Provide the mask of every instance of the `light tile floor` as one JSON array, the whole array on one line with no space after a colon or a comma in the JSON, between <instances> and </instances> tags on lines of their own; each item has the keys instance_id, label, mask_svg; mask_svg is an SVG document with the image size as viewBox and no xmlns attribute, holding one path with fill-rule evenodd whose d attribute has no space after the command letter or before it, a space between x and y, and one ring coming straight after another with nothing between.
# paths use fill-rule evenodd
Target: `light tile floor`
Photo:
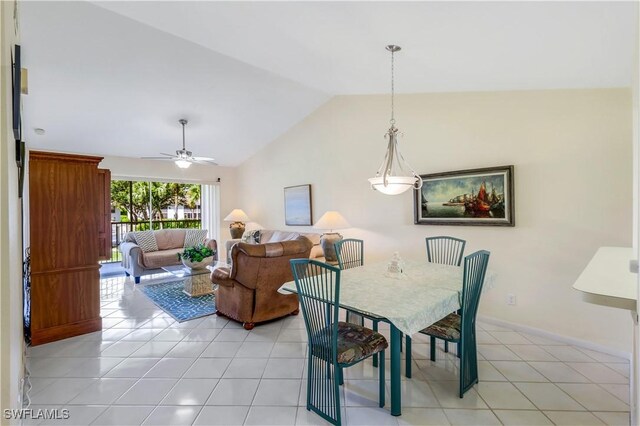
<instances>
[{"instance_id":1,"label":"light tile floor","mask_svg":"<svg viewBox=\"0 0 640 426\"><path fill-rule=\"evenodd\" d=\"M179 324L148 300L130 281L123 278L102 279L102 299L103 331L30 348L29 363L32 379L31 408L68 408L71 417L64 421L45 421L38 424L113 425L190 425L294 425L325 424L318 416L306 410L306 333L301 315L258 326L249 333L238 324L216 315ZM457 357L438 348L438 362L428 361L429 343L425 336L413 336L413 379L402 381L403 415L393 418L387 409L377 408L377 373L369 360L347 369L342 394L344 423L351 425L496 425L576 425L599 424L627 425L629 421L629 364L627 360L489 324L478 323L479 383L461 399L457 396Z\"/></svg>"}]
</instances>

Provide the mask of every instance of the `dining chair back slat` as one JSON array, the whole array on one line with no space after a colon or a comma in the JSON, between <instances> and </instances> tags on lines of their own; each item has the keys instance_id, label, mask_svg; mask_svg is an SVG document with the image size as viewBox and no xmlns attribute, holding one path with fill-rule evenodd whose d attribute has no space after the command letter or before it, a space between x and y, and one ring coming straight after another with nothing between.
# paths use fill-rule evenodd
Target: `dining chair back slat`
<instances>
[{"instance_id":1,"label":"dining chair back slat","mask_svg":"<svg viewBox=\"0 0 640 426\"><path fill-rule=\"evenodd\" d=\"M340 269L342 270L362 266L364 263L364 241L357 239L344 239L335 243L335 249Z\"/></svg>"},{"instance_id":2,"label":"dining chair back slat","mask_svg":"<svg viewBox=\"0 0 640 426\"><path fill-rule=\"evenodd\" d=\"M335 380L340 373L337 360L338 319L339 315L340 269L318 261L306 259L295 259L290 261L308 336L308 351L307 409L315 412L328 421L337 425L341 424L341 417L339 395L339 380Z\"/></svg>"},{"instance_id":3,"label":"dining chair back slat","mask_svg":"<svg viewBox=\"0 0 640 426\"><path fill-rule=\"evenodd\" d=\"M343 239L334 244L336 255L340 269L343 270L363 266L364 262L364 241L357 239ZM360 315L347 309L346 318L347 322L362 325L364 325L364 318Z\"/></svg>"},{"instance_id":4,"label":"dining chair back slat","mask_svg":"<svg viewBox=\"0 0 640 426\"><path fill-rule=\"evenodd\" d=\"M427 259L429 262L456 266L460 266L462 261L466 241L461 239L447 236L438 236L425 238L427 254Z\"/></svg>"}]
</instances>

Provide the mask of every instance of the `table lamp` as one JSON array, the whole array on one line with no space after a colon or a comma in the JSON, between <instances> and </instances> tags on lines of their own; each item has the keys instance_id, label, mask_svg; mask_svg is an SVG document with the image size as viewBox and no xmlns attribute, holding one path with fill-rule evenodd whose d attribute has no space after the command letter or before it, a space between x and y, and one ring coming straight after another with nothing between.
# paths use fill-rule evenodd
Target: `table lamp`
<instances>
[{"instance_id":1,"label":"table lamp","mask_svg":"<svg viewBox=\"0 0 640 426\"><path fill-rule=\"evenodd\" d=\"M320 241L326 261L329 262L337 262L337 258L334 245L338 241L343 239L342 235L333 230L347 228L351 227L344 217L338 211L327 211L322 216L315 224L313 228L326 230L330 231L323 233Z\"/></svg>"},{"instance_id":2,"label":"table lamp","mask_svg":"<svg viewBox=\"0 0 640 426\"><path fill-rule=\"evenodd\" d=\"M234 209L231 213L227 215L224 219L225 222L232 222L229 226L230 232L232 239L237 239L241 238L245 230L245 222L250 220L244 211L240 209Z\"/></svg>"}]
</instances>

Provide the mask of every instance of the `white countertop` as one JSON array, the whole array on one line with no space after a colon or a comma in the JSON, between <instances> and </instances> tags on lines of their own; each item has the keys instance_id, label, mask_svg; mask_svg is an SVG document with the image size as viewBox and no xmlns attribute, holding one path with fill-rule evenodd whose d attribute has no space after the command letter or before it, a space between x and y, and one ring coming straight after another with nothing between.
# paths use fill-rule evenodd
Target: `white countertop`
<instances>
[{"instance_id":1,"label":"white countertop","mask_svg":"<svg viewBox=\"0 0 640 426\"><path fill-rule=\"evenodd\" d=\"M605 299L595 303L635 310L637 298L638 278L637 274L630 272L629 262L637 257L631 247L600 247L574 284L572 288L592 295L623 300L613 300L608 304Z\"/></svg>"}]
</instances>

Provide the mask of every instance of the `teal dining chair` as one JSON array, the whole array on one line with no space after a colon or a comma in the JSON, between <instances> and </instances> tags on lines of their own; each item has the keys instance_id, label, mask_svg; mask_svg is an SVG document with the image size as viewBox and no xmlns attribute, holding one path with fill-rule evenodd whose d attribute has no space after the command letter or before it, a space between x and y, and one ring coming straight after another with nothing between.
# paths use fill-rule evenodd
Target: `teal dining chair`
<instances>
[{"instance_id":1,"label":"teal dining chair","mask_svg":"<svg viewBox=\"0 0 640 426\"><path fill-rule=\"evenodd\" d=\"M350 269L364 265L364 241L357 239L343 239L334 244L336 255L340 270ZM364 318L360 315L349 310L347 310L346 318L347 322L358 324L362 326L364 325Z\"/></svg>"},{"instance_id":2,"label":"teal dining chair","mask_svg":"<svg viewBox=\"0 0 640 426\"><path fill-rule=\"evenodd\" d=\"M465 240L447 236L425 237L426 244L427 262L456 266L460 266L462 261L466 242ZM407 335L405 340L406 354L406 369L409 378L411 371L411 337ZM447 352L449 351L448 341L444 340L444 351ZM432 346L432 350L435 350L435 346Z\"/></svg>"},{"instance_id":3,"label":"teal dining chair","mask_svg":"<svg viewBox=\"0 0 640 426\"><path fill-rule=\"evenodd\" d=\"M461 239L447 236L437 236L433 237L425 237L427 257L428 262L456 266L460 266L463 258L466 241ZM444 346L444 351L449 352L448 343L445 339Z\"/></svg>"},{"instance_id":4,"label":"teal dining chair","mask_svg":"<svg viewBox=\"0 0 640 426\"><path fill-rule=\"evenodd\" d=\"M461 399L465 392L478 382L477 350L476 341L476 319L479 302L490 255L488 251L480 250L464 258L463 284L461 296L461 308L459 313L453 313L419 332L431 336L431 352L430 356L432 361L436 361L435 339L439 338L449 342L458 343L458 355L460 359L459 376L459 395Z\"/></svg>"},{"instance_id":5,"label":"teal dining chair","mask_svg":"<svg viewBox=\"0 0 640 426\"><path fill-rule=\"evenodd\" d=\"M341 270L325 263L308 259L294 259L290 262L307 332L308 340L307 397L307 410L313 411L329 422L335 425L341 425L341 409L339 387L343 382L343 369L356 364L375 354L379 354L380 359L379 378L379 407L385 407L385 384L384 351L389 345L384 336L370 329L354 324L339 321L340 278Z\"/></svg>"},{"instance_id":6,"label":"teal dining chair","mask_svg":"<svg viewBox=\"0 0 640 426\"><path fill-rule=\"evenodd\" d=\"M425 237L426 244L427 258L428 262L457 266L461 265L462 260L466 243L466 241L461 239L445 236L438 236L434 237Z\"/></svg>"},{"instance_id":7,"label":"teal dining chair","mask_svg":"<svg viewBox=\"0 0 640 426\"><path fill-rule=\"evenodd\" d=\"M336 255L340 269L343 270L358 267L364 265L364 241L359 239L343 239L334 244ZM350 323L357 324L364 326L364 316L347 309L346 316L346 321ZM372 318L373 330L377 332L378 330L378 321ZM378 366L378 356L374 354L373 361L374 368Z\"/></svg>"}]
</instances>

